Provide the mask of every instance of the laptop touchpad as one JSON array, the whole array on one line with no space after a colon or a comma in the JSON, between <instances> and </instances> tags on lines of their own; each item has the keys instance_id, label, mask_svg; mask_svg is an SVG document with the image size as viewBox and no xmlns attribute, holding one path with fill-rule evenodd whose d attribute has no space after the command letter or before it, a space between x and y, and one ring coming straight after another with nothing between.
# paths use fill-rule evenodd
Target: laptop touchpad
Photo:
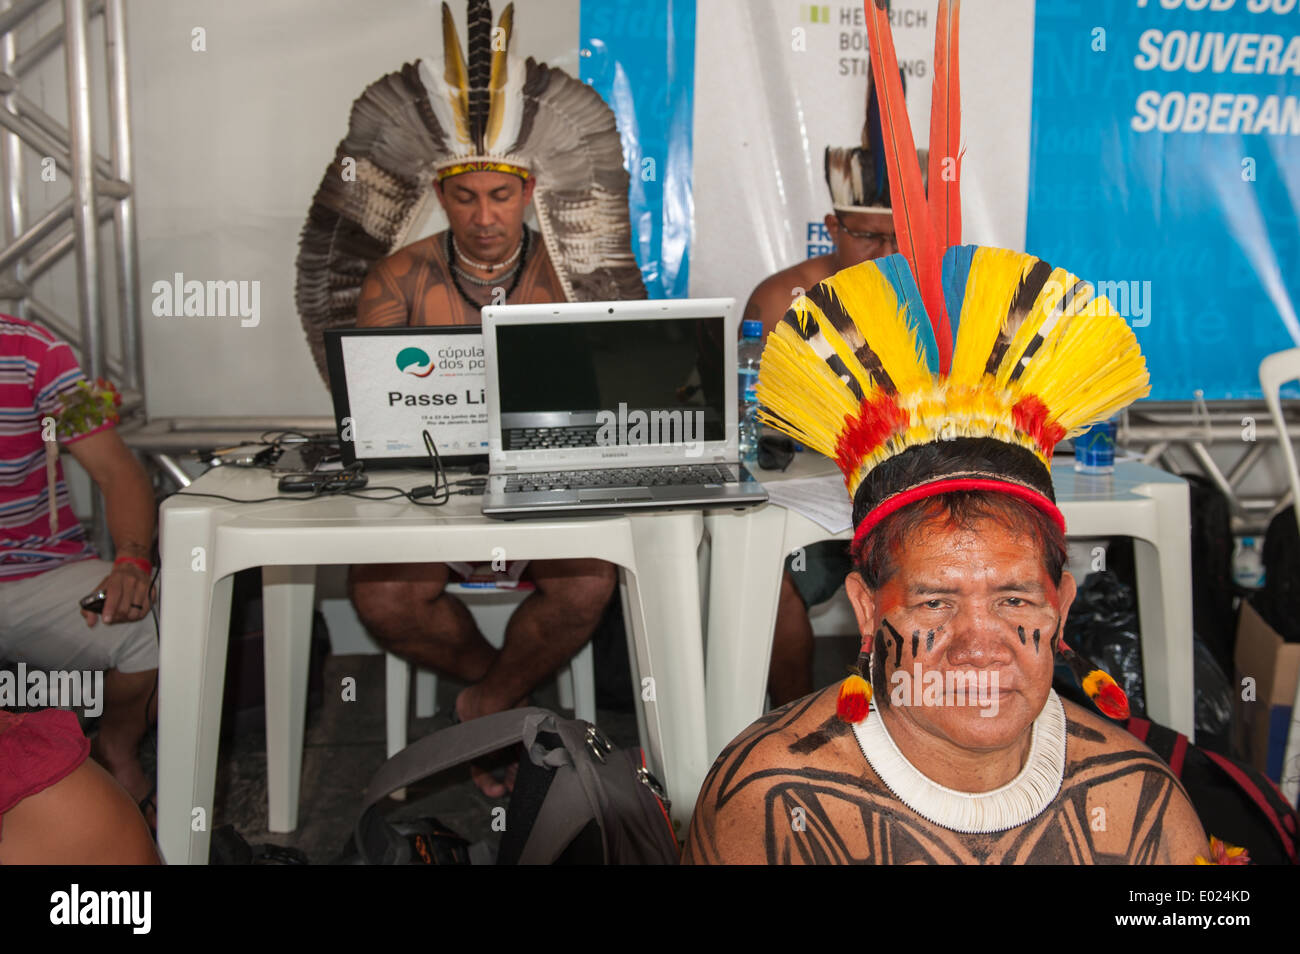
<instances>
[{"instance_id":1,"label":"laptop touchpad","mask_svg":"<svg viewBox=\"0 0 1300 954\"><path fill-rule=\"evenodd\" d=\"M607 489L579 489L578 494L580 501L631 501L652 499L654 494L647 488L609 488Z\"/></svg>"}]
</instances>

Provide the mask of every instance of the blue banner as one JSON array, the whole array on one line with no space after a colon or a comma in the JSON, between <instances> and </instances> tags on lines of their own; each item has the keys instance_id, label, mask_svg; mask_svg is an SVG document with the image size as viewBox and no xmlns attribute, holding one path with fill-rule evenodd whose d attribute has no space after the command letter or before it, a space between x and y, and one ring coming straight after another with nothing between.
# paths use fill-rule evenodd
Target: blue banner
<instances>
[{"instance_id":1,"label":"blue banner","mask_svg":"<svg viewBox=\"0 0 1300 954\"><path fill-rule=\"evenodd\" d=\"M582 3L580 15L580 78L598 91L615 112L630 180L629 204L633 247L650 298L686 297L687 293L693 212L691 191L693 102L695 51L695 0L600 0Z\"/></svg>"},{"instance_id":2,"label":"blue banner","mask_svg":"<svg viewBox=\"0 0 1300 954\"><path fill-rule=\"evenodd\" d=\"M1259 398L1258 365L1266 354L1300 345L1300 224L1300 0L1038 0L1036 7L1027 250L1094 283L1135 329L1151 372L1153 400L1190 400L1199 389L1207 399Z\"/></svg>"}]
</instances>

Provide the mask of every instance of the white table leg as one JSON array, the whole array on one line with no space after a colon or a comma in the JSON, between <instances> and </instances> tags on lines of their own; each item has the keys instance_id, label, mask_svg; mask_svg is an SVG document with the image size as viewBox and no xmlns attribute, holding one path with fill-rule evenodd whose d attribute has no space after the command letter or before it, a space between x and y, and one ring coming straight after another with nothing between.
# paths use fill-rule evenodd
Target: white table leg
<instances>
[{"instance_id":1,"label":"white table leg","mask_svg":"<svg viewBox=\"0 0 1300 954\"><path fill-rule=\"evenodd\" d=\"M158 749L158 842L164 860L170 864L206 863L213 816L213 802L233 576L214 579L216 514L206 507L188 507L178 500L164 505L160 539L161 563L159 619L160 633Z\"/></svg>"},{"instance_id":2,"label":"white table leg","mask_svg":"<svg viewBox=\"0 0 1300 954\"><path fill-rule=\"evenodd\" d=\"M312 566L265 566L263 570L263 620L268 797L268 830L275 832L291 832L297 827L316 568Z\"/></svg>"},{"instance_id":3,"label":"white table leg","mask_svg":"<svg viewBox=\"0 0 1300 954\"><path fill-rule=\"evenodd\" d=\"M1148 484L1144 490L1156 507L1156 541L1135 538L1135 557L1139 591L1139 610L1146 700L1149 717L1194 739L1195 724L1189 492L1186 484Z\"/></svg>"},{"instance_id":4,"label":"white table leg","mask_svg":"<svg viewBox=\"0 0 1300 954\"><path fill-rule=\"evenodd\" d=\"M710 598L708 602L707 648L706 652L708 755L714 759L731 740L762 714L783 566L787 509L769 505L739 513L728 511L710 512L705 519L711 540Z\"/></svg>"},{"instance_id":5,"label":"white table leg","mask_svg":"<svg viewBox=\"0 0 1300 954\"><path fill-rule=\"evenodd\" d=\"M210 547L202 548L202 556L191 552L199 548L172 544L187 535L179 532L164 537L161 585L158 747L158 841L164 860L170 864L205 864L208 856L209 833L213 822L213 803L233 576L212 582L205 560ZM208 539L205 534L188 539Z\"/></svg>"},{"instance_id":6,"label":"white table leg","mask_svg":"<svg viewBox=\"0 0 1300 954\"><path fill-rule=\"evenodd\" d=\"M635 548L636 572L626 575L631 612L628 622L633 631L641 677L652 679L652 700L641 693L649 744L647 753L672 802L672 817L686 826L709 765L707 749L703 645L699 608L698 569L695 556L702 534L702 518L697 512L675 512L628 516Z\"/></svg>"}]
</instances>

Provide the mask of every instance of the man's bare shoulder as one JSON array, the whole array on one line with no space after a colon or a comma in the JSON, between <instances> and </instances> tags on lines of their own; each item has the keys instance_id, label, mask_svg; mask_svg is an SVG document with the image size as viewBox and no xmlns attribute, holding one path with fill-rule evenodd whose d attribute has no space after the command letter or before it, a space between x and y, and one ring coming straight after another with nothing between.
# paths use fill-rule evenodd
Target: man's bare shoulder
<instances>
[{"instance_id":1,"label":"man's bare shoulder","mask_svg":"<svg viewBox=\"0 0 1300 954\"><path fill-rule=\"evenodd\" d=\"M437 246L444 233L426 237L399 249L379 260L372 268L372 272L382 272L395 276L401 276L411 274L428 266L435 258Z\"/></svg>"},{"instance_id":2,"label":"man's bare shoulder","mask_svg":"<svg viewBox=\"0 0 1300 954\"><path fill-rule=\"evenodd\" d=\"M819 811L815 806L820 794L840 795L844 801L857 797L868 778L851 727L835 715L837 684L764 715L733 740L717 758L705 782L695 809L683 859L688 863L770 863L789 860L772 854L785 850L781 841L770 836L791 818L802 818L796 810Z\"/></svg>"},{"instance_id":3,"label":"man's bare shoulder","mask_svg":"<svg viewBox=\"0 0 1300 954\"><path fill-rule=\"evenodd\" d=\"M1067 759L1070 766L1098 758L1119 757L1136 757L1148 761L1158 770L1168 773L1167 765L1137 738L1123 727L1102 717L1094 712L1069 700L1062 699L1067 722Z\"/></svg>"},{"instance_id":4,"label":"man's bare shoulder","mask_svg":"<svg viewBox=\"0 0 1300 954\"><path fill-rule=\"evenodd\" d=\"M1127 730L1076 704L1063 700L1067 719L1067 768L1058 802L1071 798L1089 827L1092 846L1099 855L1121 855L1130 863L1192 863L1196 855L1208 852L1207 839L1188 794L1166 763Z\"/></svg>"},{"instance_id":5,"label":"man's bare shoulder","mask_svg":"<svg viewBox=\"0 0 1300 954\"><path fill-rule=\"evenodd\" d=\"M356 323L361 327L371 327L436 324L425 315L437 313L439 308L445 310L450 297L435 276L441 275L442 269L434 267L438 241L442 240L443 232L403 247L375 263L368 272L360 290Z\"/></svg>"},{"instance_id":6,"label":"man's bare shoulder","mask_svg":"<svg viewBox=\"0 0 1300 954\"><path fill-rule=\"evenodd\" d=\"M834 273L833 259L828 255L822 255L796 264L771 275L756 286L749 299L744 316L745 320L759 320L763 322L765 334L769 332L790 308L796 298Z\"/></svg>"}]
</instances>

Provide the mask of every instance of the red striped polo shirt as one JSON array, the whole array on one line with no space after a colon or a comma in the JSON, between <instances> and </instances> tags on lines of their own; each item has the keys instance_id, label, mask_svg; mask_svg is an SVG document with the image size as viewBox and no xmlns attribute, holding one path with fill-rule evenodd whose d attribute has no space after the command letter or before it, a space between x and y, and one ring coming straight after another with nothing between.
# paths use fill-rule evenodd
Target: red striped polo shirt
<instances>
[{"instance_id":1,"label":"red striped polo shirt","mask_svg":"<svg viewBox=\"0 0 1300 954\"><path fill-rule=\"evenodd\" d=\"M58 530L51 533L41 420L58 410L62 396L85 378L70 347L38 325L0 313L0 581L30 577L62 565L96 556L72 510L61 463L57 467ZM104 427L63 441L71 444Z\"/></svg>"}]
</instances>

